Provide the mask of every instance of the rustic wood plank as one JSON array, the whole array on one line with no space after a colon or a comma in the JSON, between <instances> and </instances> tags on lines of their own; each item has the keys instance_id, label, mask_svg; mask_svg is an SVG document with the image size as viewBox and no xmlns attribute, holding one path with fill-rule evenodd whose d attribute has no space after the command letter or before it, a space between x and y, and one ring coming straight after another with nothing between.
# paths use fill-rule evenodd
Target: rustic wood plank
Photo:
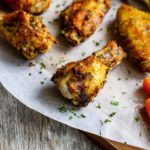
<instances>
[{"instance_id":1,"label":"rustic wood plank","mask_svg":"<svg viewBox=\"0 0 150 150\"><path fill-rule=\"evenodd\" d=\"M141 148L140 148L125 144L117 142L103 138L100 137L96 135L84 132L85 135L94 141L102 147L107 150L145 150Z\"/></svg>"},{"instance_id":2,"label":"rustic wood plank","mask_svg":"<svg viewBox=\"0 0 150 150\"><path fill-rule=\"evenodd\" d=\"M91 141L87 138L80 132L67 126L47 118L36 112L26 107L17 100L12 96L0 85L0 150L98 150L100 149L95 143Z\"/></svg>"}]
</instances>

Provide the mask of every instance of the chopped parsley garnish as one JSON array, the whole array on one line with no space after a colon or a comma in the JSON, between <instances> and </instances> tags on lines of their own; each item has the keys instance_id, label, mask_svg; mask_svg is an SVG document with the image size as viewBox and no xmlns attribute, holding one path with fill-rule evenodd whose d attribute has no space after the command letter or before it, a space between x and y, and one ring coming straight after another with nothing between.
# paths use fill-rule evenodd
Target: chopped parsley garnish
<instances>
[{"instance_id":1,"label":"chopped parsley garnish","mask_svg":"<svg viewBox=\"0 0 150 150\"><path fill-rule=\"evenodd\" d=\"M59 106L59 112L63 113L67 113L68 112L69 113L70 111L71 115L69 116L69 120L72 120L73 118L73 116L77 118L85 118L87 117L83 114L77 115L78 114L74 112L77 110L73 107L74 108L68 108L64 105L63 104L60 108Z\"/></svg>"},{"instance_id":2,"label":"chopped parsley garnish","mask_svg":"<svg viewBox=\"0 0 150 150\"><path fill-rule=\"evenodd\" d=\"M71 116L70 115L69 120L72 120L74 118Z\"/></svg>"},{"instance_id":3,"label":"chopped parsley garnish","mask_svg":"<svg viewBox=\"0 0 150 150\"><path fill-rule=\"evenodd\" d=\"M95 45L98 46L101 44L98 42L96 42Z\"/></svg>"},{"instance_id":4,"label":"chopped parsley garnish","mask_svg":"<svg viewBox=\"0 0 150 150\"><path fill-rule=\"evenodd\" d=\"M30 67L37 65L31 62L27 65Z\"/></svg>"},{"instance_id":5,"label":"chopped parsley garnish","mask_svg":"<svg viewBox=\"0 0 150 150\"><path fill-rule=\"evenodd\" d=\"M105 118L104 123L110 123L112 121L108 119L106 119Z\"/></svg>"},{"instance_id":6,"label":"chopped parsley garnish","mask_svg":"<svg viewBox=\"0 0 150 150\"><path fill-rule=\"evenodd\" d=\"M112 117L116 115L116 112L111 112L113 113L109 114L109 117Z\"/></svg>"},{"instance_id":7,"label":"chopped parsley garnish","mask_svg":"<svg viewBox=\"0 0 150 150\"><path fill-rule=\"evenodd\" d=\"M135 120L137 122L139 122L140 118L138 117L136 117Z\"/></svg>"},{"instance_id":8,"label":"chopped parsley garnish","mask_svg":"<svg viewBox=\"0 0 150 150\"><path fill-rule=\"evenodd\" d=\"M45 69L46 67L46 66L42 61L40 64L40 69Z\"/></svg>"},{"instance_id":9,"label":"chopped parsley garnish","mask_svg":"<svg viewBox=\"0 0 150 150\"><path fill-rule=\"evenodd\" d=\"M60 107L59 110L61 113L67 112L68 110L65 105L64 105Z\"/></svg>"},{"instance_id":10,"label":"chopped parsley garnish","mask_svg":"<svg viewBox=\"0 0 150 150\"><path fill-rule=\"evenodd\" d=\"M79 116L77 117L79 118L85 118L86 116L82 114Z\"/></svg>"},{"instance_id":11,"label":"chopped parsley garnish","mask_svg":"<svg viewBox=\"0 0 150 150\"><path fill-rule=\"evenodd\" d=\"M96 108L101 109L101 107L100 102L96 107Z\"/></svg>"},{"instance_id":12,"label":"chopped parsley garnish","mask_svg":"<svg viewBox=\"0 0 150 150\"><path fill-rule=\"evenodd\" d=\"M93 41L93 44L94 42L95 46L99 46L100 44L101 43L97 41Z\"/></svg>"},{"instance_id":13,"label":"chopped parsley garnish","mask_svg":"<svg viewBox=\"0 0 150 150\"><path fill-rule=\"evenodd\" d=\"M60 6L60 4L58 4L57 3L56 8L59 8Z\"/></svg>"},{"instance_id":14,"label":"chopped parsley garnish","mask_svg":"<svg viewBox=\"0 0 150 150\"><path fill-rule=\"evenodd\" d=\"M119 104L119 102L114 100L112 102L111 100L111 105L116 106L120 105Z\"/></svg>"},{"instance_id":15,"label":"chopped parsley garnish","mask_svg":"<svg viewBox=\"0 0 150 150\"><path fill-rule=\"evenodd\" d=\"M39 83L42 85L45 83L42 81Z\"/></svg>"},{"instance_id":16,"label":"chopped parsley garnish","mask_svg":"<svg viewBox=\"0 0 150 150\"><path fill-rule=\"evenodd\" d=\"M82 54L80 55L85 56L86 52L82 52Z\"/></svg>"}]
</instances>

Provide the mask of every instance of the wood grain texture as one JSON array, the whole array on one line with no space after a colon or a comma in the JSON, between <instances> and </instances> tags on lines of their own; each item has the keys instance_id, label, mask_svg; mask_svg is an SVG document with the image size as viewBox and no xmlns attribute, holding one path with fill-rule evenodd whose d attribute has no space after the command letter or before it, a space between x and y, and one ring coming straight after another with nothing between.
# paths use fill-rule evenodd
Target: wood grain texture
<instances>
[{"instance_id":1,"label":"wood grain texture","mask_svg":"<svg viewBox=\"0 0 150 150\"><path fill-rule=\"evenodd\" d=\"M19 102L4 89L0 83L0 150L100 150L100 147L93 142L91 141L87 138L80 132L67 126L57 122L49 119L38 113L32 110L31 110Z\"/></svg>"}]
</instances>

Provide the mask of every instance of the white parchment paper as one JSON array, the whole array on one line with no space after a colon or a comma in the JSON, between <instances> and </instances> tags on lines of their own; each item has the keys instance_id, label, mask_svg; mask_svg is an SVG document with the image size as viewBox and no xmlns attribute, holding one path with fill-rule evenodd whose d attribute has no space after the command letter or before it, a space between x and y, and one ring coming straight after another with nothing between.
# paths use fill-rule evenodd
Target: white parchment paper
<instances>
[{"instance_id":1,"label":"white parchment paper","mask_svg":"<svg viewBox=\"0 0 150 150\"><path fill-rule=\"evenodd\" d=\"M47 26L52 34L55 35L60 43L52 49L52 51L40 56L31 62L36 65L29 68L29 62L17 55L15 51L8 43L1 39L0 40L0 80L4 87L22 103L46 116L75 128L96 134L116 141L123 142L148 149L150 149L150 130L149 125L143 112L145 96L141 89L142 81L146 74L141 73L129 60L126 60L112 71L111 71L107 77L107 81L103 89L99 93L94 102L89 104L86 108L82 108L69 111L73 106L61 96L61 95L56 89L50 79L56 68L71 61L79 60L89 55L93 52L103 47L107 41L114 38L109 28L114 24L116 10L123 3L119 0L112 0L112 7L107 14L98 30L88 39L78 47L72 47L66 44L64 39L59 36L59 22L55 19L58 19L60 11L64 9L67 5L71 4L72 0L53 0L51 7L41 16L44 22ZM65 108L65 112L60 111L59 107ZM117 106L111 104L112 101L117 102ZM112 117L108 116L113 113L116 114ZM42 67L41 63L46 67ZM64 107L61 106L65 103Z\"/></svg>"}]
</instances>

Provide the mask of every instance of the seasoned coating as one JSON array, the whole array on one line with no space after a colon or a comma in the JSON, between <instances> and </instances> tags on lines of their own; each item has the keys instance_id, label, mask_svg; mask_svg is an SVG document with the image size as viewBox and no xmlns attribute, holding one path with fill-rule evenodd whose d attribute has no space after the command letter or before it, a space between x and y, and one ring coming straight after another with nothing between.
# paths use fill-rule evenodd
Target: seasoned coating
<instances>
[{"instance_id":1,"label":"seasoned coating","mask_svg":"<svg viewBox=\"0 0 150 150\"><path fill-rule=\"evenodd\" d=\"M42 23L39 18L39 17L31 15L23 11L17 11L10 14L2 15L0 15L0 34L16 49L18 53L22 54L26 59L32 59L36 57L39 53L45 53L48 49L52 49L51 48L56 41L54 37L49 33L47 28Z\"/></svg>"},{"instance_id":2,"label":"seasoned coating","mask_svg":"<svg viewBox=\"0 0 150 150\"><path fill-rule=\"evenodd\" d=\"M121 6L117 13L117 29L119 34L121 35L123 44L124 44L131 58L133 58L140 66L142 70L146 72L150 72L150 13L148 13L144 12L132 7L127 5L122 5L124 6Z\"/></svg>"},{"instance_id":3,"label":"seasoned coating","mask_svg":"<svg viewBox=\"0 0 150 150\"><path fill-rule=\"evenodd\" d=\"M7 6L8 6L13 10L23 10L33 14L37 14L41 13L45 10L50 6L51 0L2 0L3 2L7 4Z\"/></svg>"},{"instance_id":4,"label":"seasoned coating","mask_svg":"<svg viewBox=\"0 0 150 150\"><path fill-rule=\"evenodd\" d=\"M62 28L61 32L72 45L77 45L79 44L91 35L92 35L102 21L104 17L110 6L110 0L74 0L73 4L64 10L61 14L60 18L61 24L61 28Z\"/></svg>"},{"instance_id":5,"label":"seasoned coating","mask_svg":"<svg viewBox=\"0 0 150 150\"><path fill-rule=\"evenodd\" d=\"M110 41L103 49L96 52L91 55L83 60L75 62L72 62L58 69L51 79L60 91L64 97L71 101L74 105L84 107L82 106L87 106L89 102L93 101L94 97L98 94L99 90L103 87L105 81L106 75L108 72L110 70L120 63L122 60L126 55L123 51L121 47L118 47L115 41Z\"/></svg>"}]
</instances>

